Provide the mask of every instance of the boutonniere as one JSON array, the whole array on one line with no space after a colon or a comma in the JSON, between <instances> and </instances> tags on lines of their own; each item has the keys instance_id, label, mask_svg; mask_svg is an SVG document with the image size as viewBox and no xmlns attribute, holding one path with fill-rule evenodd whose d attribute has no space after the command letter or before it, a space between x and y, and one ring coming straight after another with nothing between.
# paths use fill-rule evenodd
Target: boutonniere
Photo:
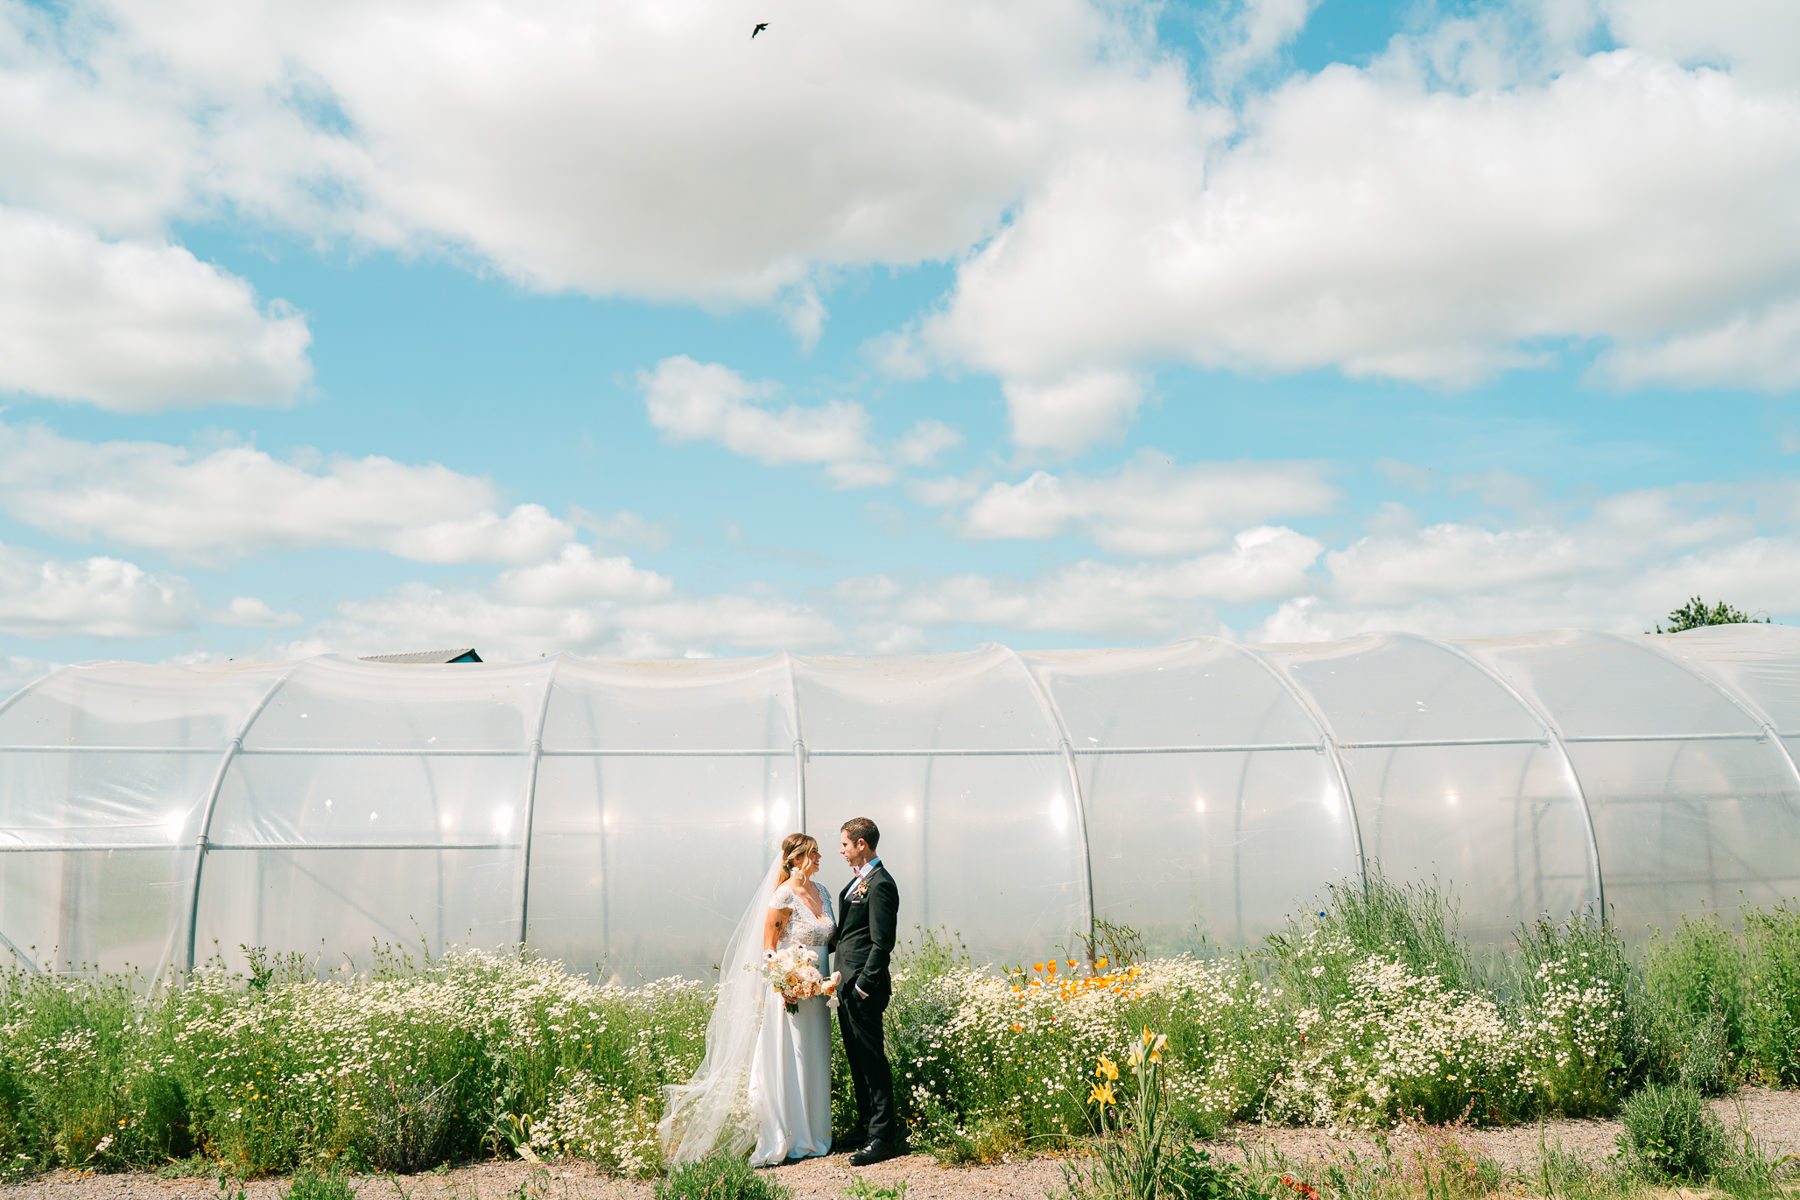
<instances>
[{"instance_id":1,"label":"boutonniere","mask_svg":"<svg viewBox=\"0 0 1800 1200\"><path fill-rule=\"evenodd\" d=\"M860 900L866 897L868 890L868 882L866 878L859 877L852 886L852 894L854 898Z\"/></svg>"}]
</instances>

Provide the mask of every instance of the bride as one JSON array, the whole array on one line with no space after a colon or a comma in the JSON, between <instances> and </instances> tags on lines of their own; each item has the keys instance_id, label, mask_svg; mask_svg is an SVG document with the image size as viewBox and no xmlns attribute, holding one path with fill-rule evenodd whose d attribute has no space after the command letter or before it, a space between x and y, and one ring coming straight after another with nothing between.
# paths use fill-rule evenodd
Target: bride
<instances>
[{"instance_id":1,"label":"bride","mask_svg":"<svg viewBox=\"0 0 1800 1200\"><path fill-rule=\"evenodd\" d=\"M727 945L715 1008L708 1024L704 1060L688 1084L669 1088L659 1136L670 1163L693 1161L715 1151L737 1156L749 1151L752 1163L759 1166L827 1154L831 1147L830 1028L825 998L801 999L792 1014L758 970L775 950L799 945L815 952L820 973L828 978L827 953L836 929L829 895L813 881L822 859L816 840L800 832L783 839L779 860L764 877Z\"/></svg>"}]
</instances>

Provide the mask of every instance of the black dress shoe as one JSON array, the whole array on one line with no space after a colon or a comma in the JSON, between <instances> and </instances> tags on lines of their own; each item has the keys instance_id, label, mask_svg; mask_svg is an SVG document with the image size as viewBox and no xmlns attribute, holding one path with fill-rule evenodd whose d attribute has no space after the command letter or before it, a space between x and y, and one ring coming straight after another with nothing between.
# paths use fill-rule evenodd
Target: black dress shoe
<instances>
[{"instance_id":1,"label":"black dress shoe","mask_svg":"<svg viewBox=\"0 0 1800 1200\"><path fill-rule=\"evenodd\" d=\"M910 1152L906 1144L874 1140L850 1157L850 1165L859 1167L871 1165L906 1155Z\"/></svg>"},{"instance_id":2,"label":"black dress shoe","mask_svg":"<svg viewBox=\"0 0 1800 1200\"><path fill-rule=\"evenodd\" d=\"M832 1146L832 1153L854 1153L865 1147L869 1140L866 1131L854 1131L834 1139Z\"/></svg>"}]
</instances>

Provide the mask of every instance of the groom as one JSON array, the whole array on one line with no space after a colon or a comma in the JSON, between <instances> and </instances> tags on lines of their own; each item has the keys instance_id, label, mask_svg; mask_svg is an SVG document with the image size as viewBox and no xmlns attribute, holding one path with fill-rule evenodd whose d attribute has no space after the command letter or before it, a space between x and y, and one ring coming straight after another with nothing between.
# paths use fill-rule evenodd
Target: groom
<instances>
[{"instance_id":1,"label":"groom","mask_svg":"<svg viewBox=\"0 0 1800 1200\"><path fill-rule=\"evenodd\" d=\"M892 1092L892 1073L885 1053L883 1014L891 996L889 961L895 942L899 900L897 887L875 852L881 834L873 821L859 816L844 823L841 830L841 854L856 874L840 894L836 949L840 978L838 1019L854 1087L858 1115L865 1129L851 1135L851 1144L867 1142L849 1158L852 1166L865 1166L909 1153L898 1126Z\"/></svg>"}]
</instances>

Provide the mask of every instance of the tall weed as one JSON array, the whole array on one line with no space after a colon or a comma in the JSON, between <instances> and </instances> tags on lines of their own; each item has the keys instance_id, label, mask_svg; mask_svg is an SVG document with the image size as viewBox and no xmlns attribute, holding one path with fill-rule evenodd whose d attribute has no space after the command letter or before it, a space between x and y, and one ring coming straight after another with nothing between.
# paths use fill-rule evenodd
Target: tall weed
<instances>
[{"instance_id":1,"label":"tall weed","mask_svg":"<svg viewBox=\"0 0 1800 1200\"><path fill-rule=\"evenodd\" d=\"M1650 1181L1705 1182L1727 1161L1728 1145L1724 1128L1698 1091L1678 1085L1651 1084L1627 1100L1620 1112L1619 1146L1628 1162Z\"/></svg>"},{"instance_id":2,"label":"tall weed","mask_svg":"<svg viewBox=\"0 0 1800 1200\"><path fill-rule=\"evenodd\" d=\"M0 1089L11 1092L21 1105L10 1123L21 1152L51 1162L112 1169L135 1161L184 1154L188 1148L181 1094L168 1069L174 1065L156 1054L146 1033L156 1011L155 1000L136 976L90 973L61 978L27 974L14 970L0 984L0 1009L6 1013L0 1047Z\"/></svg>"},{"instance_id":3,"label":"tall weed","mask_svg":"<svg viewBox=\"0 0 1800 1200\"><path fill-rule=\"evenodd\" d=\"M1510 978L1502 984L1510 1017L1526 1038L1525 1054L1532 1068L1535 1102L1526 1115L1556 1114L1570 1116L1610 1115L1628 1090L1652 1072L1652 1045L1646 1034L1649 1018L1635 970L1615 932L1590 912L1577 914L1560 923L1544 918L1516 930Z\"/></svg>"},{"instance_id":4,"label":"tall weed","mask_svg":"<svg viewBox=\"0 0 1800 1200\"><path fill-rule=\"evenodd\" d=\"M1672 1080L1714 1096L1728 1090L1750 1054L1749 958L1743 940L1711 914L1698 920L1684 916L1675 931L1655 937L1642 958L1644 988L1652 1018L1651 1033Z\"/></svg>"},{"instance_id":5,"label":"tall weed","mask_svg":"<svg viewBox=\"0 0 1800 1200\"><path fill-rule=\"evenodd\" d=\"M1750 971L1747 1040L1758 1077L1769 1083L1788 1087L1800 1085L1800 907L1791 900L1768 909L1746 912L1745 931Z\"/></svg>"},{"instance_id":6,"label":"tall weed","mask_svg":"<svg viewBox=\"0 0 1800 1200\"><path fill-rule=\"evenodd\" d=\"M1437 977L1449 990L1470 992L1483 986L1471 948L1460 935L1458 911L1447 890L1422 882L1400 884L1373 873L1365 883L1344 882L1328 886L1324 907L1314 916L1290 917L1284 931L1267 938L1268 954L1285 991L1314 1005L1326 1007L1349 990L1348 974L1354 965L1375 954L1404 965L1412 974ZM1336 953L1326 957L1316 950L1301 956L1302 943L1333 947Z\"/></svg>"}]
</instances>

